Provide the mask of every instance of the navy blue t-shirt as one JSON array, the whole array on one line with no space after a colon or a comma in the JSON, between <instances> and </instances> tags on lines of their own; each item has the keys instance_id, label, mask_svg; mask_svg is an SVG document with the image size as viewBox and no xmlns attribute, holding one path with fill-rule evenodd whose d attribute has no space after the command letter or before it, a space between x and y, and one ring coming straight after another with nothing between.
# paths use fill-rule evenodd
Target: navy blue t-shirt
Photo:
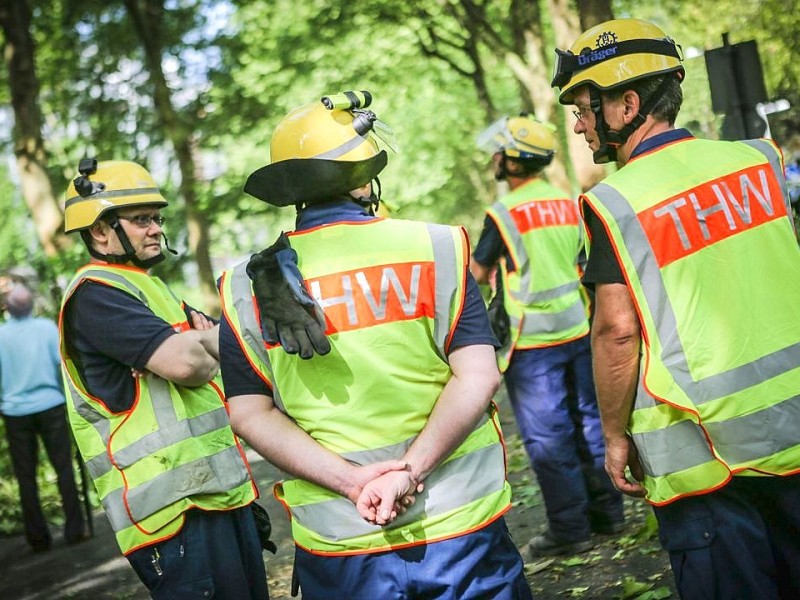
<instances>
[{"instance_id":1,"label":"navy blue t-shirt","mask_svg":"<svg viewBox=\"0 0 800 600\"><path fill-rule=\"evenodd\" d=\"M157 348L170 336L176 334L171 325L156 315L142 302L128 293L113 287L91 281L85 281L75 291L66 305L64 316L64 323L66 338L71 346L70 351L88 391L94 396L102 400L111 411L120 412L130 409L135 398L135 382L130 369L143 370ZM188 319L191 308L187 306L186 313Z\"/></svg>"},{"instance_id":2,"label":"navy blue t-shirt","mask_svg":"<svg viewBox=\"0 0 800 600\"><path fill-rule=\"evenodd\" d=\"M584 274L581 282L590 289L594 289L595 284L618 283L626 283L625 279L610 240L603 224L588 204L584 204L584 218L591 238L590 253ZM675 129L656 135L641 142L634 150L631 155L631 159L651 150L672 142L693 137L687 129Z\"/></svg>"},{"instance_id":3,"label":"navy blue t-shirt","mask_svg":"<svg viewBox=\"0 0 800 600\"><path fill-rule=\"evenodd\" d=\"M272 396L271 390L260 377L250 366L227 319L223 316L220 323L220 362L226 397L253 394ZM463 309L453 335L450 346L451 351L463 346L487 344L498 348L499 344L492 332L486 311L484 302L477 284L471 274L467 273L466 297ZM326 224L345 221L363 221L377 218L367 214L365 210L352 201L343 201L308 207L298 215L296 229L300 231Z\"/></svg>"},{"instance_id":4,"label":"navy blue t-shirt","mask_svg":"<svg viewBox=\"0 0 800 600\"><path fill-rule=\"evenodd\" d=\"M494 266L502 256L506 256L506 264L509 271L513 273L516 267L496 225L495 221L487 214L484 219L483 229L478 242L472 254L472 258L483 267L490 268Z\"/></svg>"}]
</instances>

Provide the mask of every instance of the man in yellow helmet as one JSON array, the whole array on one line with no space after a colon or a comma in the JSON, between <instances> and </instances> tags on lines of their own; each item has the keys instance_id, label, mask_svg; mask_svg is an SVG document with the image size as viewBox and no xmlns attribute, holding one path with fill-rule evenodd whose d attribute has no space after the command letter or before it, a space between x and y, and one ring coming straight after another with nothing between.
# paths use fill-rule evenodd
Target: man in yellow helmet
<instances>
[{"instance_id":1,"label":"man in yellow helmet","mask_svg":"<svg viewBox=\"0 0 800 600\"><path fill-rule=\"evenodd\" d=\"M488 283L493 269L497 268L499 313L508 320L507 333L497 357L523 440L544 499L548 524L546 531L532 539L527 547L533 556L573 553L592 548L591 533L616 533L622 529L624 518L621 495L612 487L602 468L605 454L591 368L589 325L580 286L578 261L583 249L583 238L577 205L567 194L549 184L541 174L556 153L553 127L526 115L502 118L479 135L478 146L492 153L496 180L506 182L510 191L488 208L483 230L469 266L478 283Z\"/></svg>"},{"instance_id":2,"label":"man in yellow helmet","mask_svg":"<svg viewBox=\"0 0 800 600\"><path fill-rule=\"evenodd\" d=\"M297 228L269 249L224 274L220 285L223 302L219 355L235 431L262 455L288 474L274 492L291 513L296 573L304 600L339 598L530 598L521 558L507 531L503 515L510 507L510 488L506 479L500 429L491 399L500 381L493 355L495 343L477 285L467 273L468 241L462 228L373 216L377 198L370 185L386 165L390 131L367 107L372 97L362 92L349 92L300 107L284 117L271 136L271 163L249 176L244 191L272 205L297 207ZM325 331L328 346L286 348L275 305L262 278L262 269L281 271Z\"/></svg>"},{"instance_id":3,"label":"man in yellow helmet","mask_svg":"<svg viewBox=\"0 0 800 600\"><path fill-rule=\"evenodd\" d=\"M591 243L584 281L597 289L592 338L595 376L606 444L606 470L617 488L630 495L647 497L659 521L661 544L668 550L678 588L683 598L795 598L800 587L800 326L800 255L791 222L781 152L769 139L729 142L700 140L674 125L682 100L680 84L684 75L680 47L654 24L631 18L602 23L581 35L568 51L559 51L553 84L560 89L559 101L576 106L575 134L583 134L598 163L615 159L622 167L580 198Z\"/></svg>"},{"instance_id":4,"label":"man in yellow helmet","mask_svg":"<svg viewBox=\"0 0 800 600\"><path fill-rule=\"evenodd\" d=\"M243 449L231 430L218 375L218 325L176 298L161 280L146 271L164 258L161 247L164 199L149 172L134 162L85 159L66 193L65 231L79 231L92 258L88 264L80 268L64 294L60 322L62 364L69 394L68 413L76 441L122 551L154 598L218 597L265 600L268 596L260 540L250 505L258 495Z\"/></svg>"}]
</instances>

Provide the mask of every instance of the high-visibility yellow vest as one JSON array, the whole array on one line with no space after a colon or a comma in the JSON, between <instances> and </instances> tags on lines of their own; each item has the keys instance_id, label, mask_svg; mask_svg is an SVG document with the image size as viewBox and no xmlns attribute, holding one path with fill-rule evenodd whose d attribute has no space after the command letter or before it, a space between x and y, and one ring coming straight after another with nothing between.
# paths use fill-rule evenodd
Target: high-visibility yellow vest
<instances>
[{"instance_id":1,"label":"high-visibility yellow vest","mask_svg":"<svg viewBox=\"0 0 800 600\"><path fill-rule=\"evenodd\" d=\"M199 387L180 386L151 373L136 379L136 396L131 409L114 413L99 399L88 392L64 339L63 312L69 298L82 282L91 281L111 286L134 296L178 331L190 328L182 304L160 279L132 267L91 264L80 269L66 291L59 320L62 359L69 419L81 454L124 554L173 536L183 525L185 511L194 507L206 510L226 510L248 505L258 496L243 449L230 428L228 415L219 378Z\"/></svg>"},{"instance_id":2,"label":"high-visibility yellow vest","mask_svg":"<svg viewBox=\"0 0 800 600\"><path fill-rule=\"evenodd\" d=\"M244 263L225 273L221 284L223 308L251 364L272 388L274 404L322 446L359 465L401 458L424 426L452 372L447 363L448 345L463 306L469 250L464 229L409 221L378 219L366 222L333 224L289 235L310 291L325 312L332 351L306 361L263 342L249 278ZM306 480L290 479L277 484L275 494L291 512L294 543L316 554L346 555L375 552L450 538L478 529L500 517L510 506L510 488L506 479L504 448L494 406L472 433L425 481L425 488L412 507L389 526L379 527L365 523L350 500Z\"/></svg>"},{"instance_id":3,"label":"high-visibility yellow vest","mask_svg":"<svg viewBox=\"0 0 800 600\"><path fill-rule=\"evenodd\" d=\"M646 474L644 484L649 502L661 505L687 495L709 492L725 484L732 475L786 475L800 471L800 251L794 237L780 153L770 141L722 142L688 139L635 158L583 197L603 221L625 274L641 323L643 348L639 387L629 427Z\"/></svg>"},{"instance_id":4,"label":"high-visibility yellow vest","mask_svg":"<svg viewBox=\"0 0 800 600\"><path fill-rule=\"evenodd\" d=\"M511 353L516 349L535 348L561 344L587 335L589 330L588 316L579 278L578 258L583 245L582 228L576 203L556 188L539 178L534 178L498 200L486 211L497 227L513 263L513 270L502 258L499 265L504 285L504 305L510 321L509 340L497 353L499 367L503 372L507 369Z\"/></svg>"}]
</instances>

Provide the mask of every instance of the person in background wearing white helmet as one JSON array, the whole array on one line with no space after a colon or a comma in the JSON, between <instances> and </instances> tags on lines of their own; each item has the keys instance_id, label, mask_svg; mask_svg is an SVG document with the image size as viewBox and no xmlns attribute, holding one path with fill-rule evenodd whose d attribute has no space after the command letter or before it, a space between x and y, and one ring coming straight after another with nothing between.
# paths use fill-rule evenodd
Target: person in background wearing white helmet
<instances>
[{"instance_id":1,"label":"person in background wearing white helmet","mask_svg":"<svg viewBox=\"0 0 800 600\"><path fill-rule=\"evenodd\" d=\"M478 146L491 152L496 180L506 182L510 191L488 208L483 230L469 266L478 283L488 283L493 270L497 268L497 292L490 309L496 333L504 338L497 359L524 444L541 490L547 514L547 530L531 539L527 547L532 556L577 553L592 548L591 532L609 534L621 531L624 524L622 497L611 485L604 473L604 447L591 369L588 317L580 284L579 262L583 248L582 228L576 202L544 179L543 171L556 153L553 127L527 115L502 118L479 135Z\"/></svg>"},{"instance_id":2,"label":"person in background wearing white helmet","mask_svg":"<svg viewBox=\"0 0 800 600\"><path fill-rule=\"evenodd\" d=\"M75 438L122 551L154 598L216 597L259 600L268 598L262 546L252 510L258 493L242 447L230 428L218 373L218 325L176 298L163 281L147 272L164 258L161 245L163 218L160 210L168 204L148 171L134 162L83 160L66 194L65 232L79 231L92 258L88 264L80 268L65 292L60 320L62 363L69 390L68 412Z\"/></svg>"},{"instance_id":3,"label":"person in background wearing white helmet","mask_svg":"<svg viewBox=\"0 0 800 600\"><path fill-rule=\"evenodd\" d=\"M791 222L781 152L771 140L706 141L674 126L682 101L681 82L684 76L680 47L657 26L634 18L605 22L584 32L567 51L558 50L554 83L560 90L559 101L576 107L575 134L583 134L598 163L615 160L622 167L580 198L591 242L584 281L597 289L592 338L595 376L606 444L606 470L618 489L633 496L646 496L658 519L661 544L668 550L678 590L684 599L797 598L800 583L800 385L800 253Z\"/></svg>"},{"instance_id":4,"label":"person in background wearing white helmet","mask_svg":"<svg viewBox=\"0 0 800 600\"><path fill-rule=\"evenodd\" d=\"M371 185L388 162L383 144L391 145L390 130L367 108L372 98L367 92L346 92L294 109L280 121L271 138L270 164L249 175L244 191L274 206L296 206L296 230L223 275L220 285L223 305L220 340L221 368L229 399L232 428L259 453L288 474L274 491L291 513L296 578L304 600L339 598L389 598L530 599L521 559L502 517L511 505L499 424L491 399L500 381L493 355L495 343L477 285L467 273L468 240L462 228L374 216L379 200ZM300 306L296 323L290 313L293 306Z\"/></svg>"}]
</instances>

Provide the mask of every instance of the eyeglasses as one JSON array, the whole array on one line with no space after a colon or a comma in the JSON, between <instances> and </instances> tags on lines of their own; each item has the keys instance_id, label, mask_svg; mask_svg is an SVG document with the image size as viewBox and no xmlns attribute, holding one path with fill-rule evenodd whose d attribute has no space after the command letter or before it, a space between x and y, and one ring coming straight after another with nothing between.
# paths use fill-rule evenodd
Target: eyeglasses
<instances>
[{"instance_id":1,"label":"eyeglasses","mask_svg":"<svg viewBox=\"0 0 800 600\"><path fill-rule=\"evenodd\" d=\"M152 222L155 222L160 228L165 222L166 218L161 215L155 215L155 216L140 214L142 215L135 215L127 217L119 214L117 218L128 221L143 229L149 228Z\"/></svg>"},{"instance_id":2,"label":"eyeglasses","mask_svg":"<svg viewBox=\"0 0 800 600\"><path fill-rule=\"evenodd\" d=\"M582 122L585 118L587 116L593 112L590 108L580 107L579 106L578 110L571 111L575 117L577 121Z\"/></svg>"}]
</instances>

